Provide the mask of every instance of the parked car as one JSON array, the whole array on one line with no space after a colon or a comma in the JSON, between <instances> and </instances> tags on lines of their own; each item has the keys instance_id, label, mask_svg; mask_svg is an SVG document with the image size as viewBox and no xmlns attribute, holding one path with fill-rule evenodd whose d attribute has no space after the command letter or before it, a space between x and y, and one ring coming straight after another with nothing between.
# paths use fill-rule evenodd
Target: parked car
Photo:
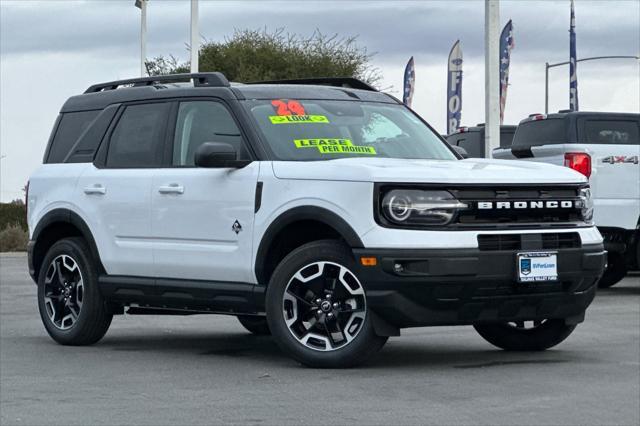
<instances>
[{"instance_id":1,"label":"parked car","mask_svg":"<svg viewBox=\"0 0 640 426\"><path fill-rule=\"evenodd\" d=\"M603 112L574 112L562 111L553 115L533 114L519 124L510 150L494 151L494 158L511 158L566 166L578 171L589 178L594 204L594 220L605 240L605 248L608 252L608 267L600 282L600 287L609 287L620 281L630 269L639 269L640 262L640 114Z\"/></svg>"},{"instance_id":2,"label":"parked car","mask_svg":"<svg viewBox=\"0 0 640 426\"><path fill-rule=\"evenodd\" d=\"M601 233L592 225L592 209L587 178L572 170L543 164L461 159L421 118L392 97L354 79L326 79L231 85L220 72L122 80L95 85L64 103L45 154L44 163L31 177L28 188L29 270L38 287L38 305L45 328L54 340L65 345L87 345L102 339L116 314L234 314L249 332L272 335L283 351L302 363L316 367L343 367L361 363L407 326L472 325L489 343L508 350L543 350L562 342L583 319L605 265Z\"/></svg>"},{"instance_id":3,"label":"parked car","mask_svg":"<svg viewBox=\"0 0 640 426\"><path fill-rule=\"evenodd\" d=\"M446 137L447 142L453 146L458 146L464 149L467 153L469 158L485 158L485 127L482 122L474 127L461 127L451 134ZM509 149L517 126L511 125L500 125L500 149Z\"/></svg>"}]
</instances>

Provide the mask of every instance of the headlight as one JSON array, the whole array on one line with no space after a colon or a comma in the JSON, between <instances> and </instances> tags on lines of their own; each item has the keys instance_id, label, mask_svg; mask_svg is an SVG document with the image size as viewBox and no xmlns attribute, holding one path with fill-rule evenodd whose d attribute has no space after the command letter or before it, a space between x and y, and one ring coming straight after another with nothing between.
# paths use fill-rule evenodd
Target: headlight
<instances>
[{"instance_id":1,"label":"headlight","mask_svg":"<svg viewBox=\"0 0 640 426\"><path fill-rule=\"evenodd\" d=\"M396 225L418 226L423 225L430 226L445 225L451 222L458 210L468 208L468 205L459 201L450 193L446 191L413 190L405 189L395 189L384 193L381 205L381 212L384 219Z\"/></svg>"},{"instance_id":2,"label":"headlight","mask_svg":"<svg viewBox=\"0 0 640 426\"><path fill-rule=\"evenodd\" d=\"M590 188L588 187L580 189L580 203L582 219L587 223L591 223L593 219L593 202Z\"/></svg>"}]
</instances>

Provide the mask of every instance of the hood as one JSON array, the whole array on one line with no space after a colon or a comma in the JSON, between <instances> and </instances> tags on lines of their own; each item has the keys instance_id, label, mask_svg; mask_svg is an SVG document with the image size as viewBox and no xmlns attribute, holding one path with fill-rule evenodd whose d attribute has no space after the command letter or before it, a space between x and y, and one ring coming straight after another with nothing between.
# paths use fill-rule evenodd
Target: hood
<instances>
[{"instance_id":1,"label":"hood","mask_svg":"<svg viewBox=\"0 0 640 426\"><path fill-rule=\"evenodd\" d=\"M470 184L501 184L506 183L539 184L570 183L586 183L587 179L581 174L565 167L527 161L483 159L447 160L417 160L378 158L346 158L333 160L302 162L280 161L273 162L273 170L276 177L282 179L318 180L373 182L435 183Z\"/></svg>"}]
</instances>

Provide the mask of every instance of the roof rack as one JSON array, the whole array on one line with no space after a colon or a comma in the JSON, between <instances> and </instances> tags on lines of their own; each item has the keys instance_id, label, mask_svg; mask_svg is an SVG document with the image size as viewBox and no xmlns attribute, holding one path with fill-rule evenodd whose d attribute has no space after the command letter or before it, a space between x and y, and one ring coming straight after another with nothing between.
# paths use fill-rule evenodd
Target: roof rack
<instances>
[{"instance_id":1,"label":"roof rack","mask_svg":"<svg viewBox=\"0 0 640 426\"><path fill-rule=\"evenodd\" d=\"M283 84L316 85L324 85L328 86L348 88L372 91L379 91L364 81L351 77L322 77L320 78L288 79L282 80L259 81L246 83L247 84Z\"/></svg>"},{"instance_id":2,"label":"roof rack","mask_svg":"<svg viewBox=\"0 0 640 426\"><path fill-rule=\"evenodd\" d=\"M229 83L227 79L222 73L215 72L209 73L191 73L163 75L139 78L120 80L92 85L83 93L94 93L111 90L114 90L123 85L130 85L134 87L145 86L152 86L157 84L177 82L182 82L192 80L195 87L229 87Z\"/></svg>"}]
</instances>

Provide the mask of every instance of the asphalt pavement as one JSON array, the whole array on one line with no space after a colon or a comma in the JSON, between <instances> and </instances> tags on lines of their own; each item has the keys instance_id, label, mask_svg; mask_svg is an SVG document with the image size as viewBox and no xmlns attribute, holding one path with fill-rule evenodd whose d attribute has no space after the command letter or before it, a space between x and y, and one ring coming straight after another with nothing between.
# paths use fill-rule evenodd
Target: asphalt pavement
<instances>
[{"instance_id":1,"label":"asphalt pavement","mask_svg":"<svg viewBox=\"0 0 640 426\"><path fill-rule=\"evenodd\" d=\"M316 370L305 368L283 355L269 337L255 337L244 331L234 317L216 316L162 317L158 316L116 316L104 340L91 347L66 347L55 344L46 334L37 311L35 286L28 276L24 254L0 254L0 425L57 424L61 425L270 424L301 424L320 425L343 424L604 425L640 425L640 275L631 276L611 289L599 292L582 325L561 345L541 353L508 353L491 347L469 327L444 327L403 330L402 336L393 338L366 366L348 370Z\"/></svg>"}]
</instances>

